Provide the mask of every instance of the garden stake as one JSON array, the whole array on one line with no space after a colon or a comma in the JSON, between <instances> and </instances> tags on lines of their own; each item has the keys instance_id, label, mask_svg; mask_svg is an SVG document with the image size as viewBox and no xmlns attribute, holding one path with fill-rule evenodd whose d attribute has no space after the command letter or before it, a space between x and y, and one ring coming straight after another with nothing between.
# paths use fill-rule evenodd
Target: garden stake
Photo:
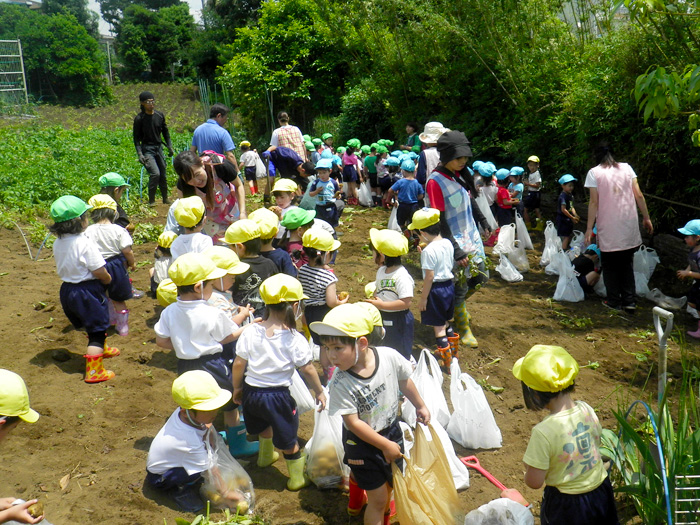
<instances>
[{"instance_id":1,"label":"garden stake","mask_svg":"<svg viewBox=\"0 0 700 525\"><path fill-rule=\"evenodd\" d=\"M667 339L673 326L674 314L657 306L653 308L653 315L654 325L656 329L659 342L659 362L658 385L658 401L660 405L664 395L667 379ZM662 330L661 318L666 319L666 326Z\"/></svg>"}]
</instances>

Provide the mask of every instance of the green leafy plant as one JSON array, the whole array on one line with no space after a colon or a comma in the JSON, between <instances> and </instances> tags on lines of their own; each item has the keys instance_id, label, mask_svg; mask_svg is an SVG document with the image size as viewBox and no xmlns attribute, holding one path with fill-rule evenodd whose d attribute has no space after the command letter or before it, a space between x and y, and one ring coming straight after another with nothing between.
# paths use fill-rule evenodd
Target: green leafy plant
<instances>
[{"instance_id":1,"label":"green leafy plant","mask_svg":"<svg viewBox=\"0 0 700 525\"><path fill-rule=\"evenodd\" d=\"M135 244L142 244L150 242L157 242L159 236L163 230L162 225L147 223L139 223L133 234L133 240Z\"/></svg>"},{"instance_id":2,"label":"green leafy plant","mask_svg":"<svg viewBox=\"0 0 700 525\"><path fill-rule=\"evenodd\" d=\"M223 514L223 520L212 520L210 513L209 502L207 502L207 509L205 514L197 515L192 521L182 518L175 518L175 524L178 525L267 525L265 521L259 516L252 516L236 514L232 514L228 509L224 509ZM164 525L167 525L167 521L164 518Z\"/></svg>"}]
</instances>

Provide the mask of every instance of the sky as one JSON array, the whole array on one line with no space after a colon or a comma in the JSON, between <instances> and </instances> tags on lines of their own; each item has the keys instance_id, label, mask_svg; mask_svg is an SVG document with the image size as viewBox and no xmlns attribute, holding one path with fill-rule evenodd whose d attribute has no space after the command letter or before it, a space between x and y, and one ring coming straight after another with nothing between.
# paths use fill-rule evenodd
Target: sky
<instances>
[{"instance_id":1,"label":"sky","mask_svg":"<svg viewBox=\"0 0 700 525\"><path fill-rule=\"evenodd\" d=\"M201 17L202 0L186 0L190 7L190 12L194 17L196 21L199 21ZM109 25L105 21L100 18L99 30L101 34L105 35L109 35ZM95 0L89 0L88 8L93 11L100 15L100 10L98 2Z\"/></svg>"}]
</instances>

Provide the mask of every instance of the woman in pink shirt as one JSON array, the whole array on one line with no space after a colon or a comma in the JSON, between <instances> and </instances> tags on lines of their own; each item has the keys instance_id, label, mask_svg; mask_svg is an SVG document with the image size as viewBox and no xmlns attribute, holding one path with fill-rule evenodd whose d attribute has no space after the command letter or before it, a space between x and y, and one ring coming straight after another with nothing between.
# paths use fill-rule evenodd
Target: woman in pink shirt
<instances>
[{"instance_id":1,"label":"woman in pink shirt","mask_svg":"<svg viewBox=\"0 0 700 525\"><path fill-rule=\"evenodd\" d=\"M602 274L607 293L607 300L603 302L605 306L630 313L636 310L635 282L633 268L633 257L641 242L641 238L637 208L641 211L645 230L651 235L653 228L644 197L639 187L636 174L628 164L615 161L612 149L606 142L596 147L595 154L598 165L589 171L584 184L590 191L590 198L586 236L586 241L589 245L593 235L594 223L597 227L597 244L601 251Z\"/></svg>"}]
</instances>

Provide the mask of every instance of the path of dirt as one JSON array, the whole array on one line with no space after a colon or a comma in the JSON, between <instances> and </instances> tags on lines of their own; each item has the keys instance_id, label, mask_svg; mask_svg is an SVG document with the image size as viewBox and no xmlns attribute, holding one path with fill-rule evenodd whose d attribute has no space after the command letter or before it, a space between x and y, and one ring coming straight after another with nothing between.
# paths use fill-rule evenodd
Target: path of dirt
<instances>
[{"instance_id":1,"label":"path of dirt","mask_svg":"<svg viewBox=\"0 0 700 525\"><path fill-rule=\"evenodd\" d=\"M0 495L43 499L48 519L55 524L145 524L172 523L180 513L143 486L148 445L174 408L169 388L176 375L175 355L156 347L152 328L160 311L153 298L131 300L131 333L128 337L109 336L109 343L121 347L122 355L109 363L118 376L109 382L88 386L83 381L85 335L71 329L58 301L59 282L50 250L44 250L40 262L30 261L18 230L0 230L0 260L4 261L0 279L0 367L17 371L28 383L33 407L43 415L36 425L22 424L2 445ZM593 299L580 304L550 304L556 280L539 269L537 249L528 255L533 269L520 284L506 284L496 276L468 302L480 348L460 353L460 365L474 377L505 389L501 394L486 393L504 437L502 449L477 452L482 464L506 484L519 489L538 509L541 493L524 487L522 459L531 428L543 415L524 410L520 386L510 373L513 363L535 343L564 345L581 363L599 362L598 370L582 369L575 395L595 407L605 427L614 427L613 410L642 395L650 396L656 383L655 376L646 378L657 353L649 303L644 303L635 317L625 318L608 311ZM286 470L282 460L269 469L248 468L256 488L258 511L272 524L360 524L362 518L348 518L345 512L346 497L337 492L321 492L312 487L294 494L284 489ZM366 248L368 228L384 224L387 216L383 210L369 210L346 216L337 268L341 288L359 300L365 283L373 278L376 270ZM471 487L459 495L465 509L472 509L498 496L498 491L483 476L472 475ZM148 265L139 267L132 277L137 288L148 288ZM671 344L669 371L676 377L681 376L677 345ZM152 261L153 244L135 246L137 262ZM299 438L308 439L312 431L312 415L303 415ZM429 332L417 326L416 349L432 343ZM57 349L69 352L70 359L62 363L51 356ZM421 290L416 256L408 265ZM61 491L59 481L70 474L68 485ZM461 456L474 452L455 447ZM536 247L541 248L541 237L535 237ZM639 393L648 380L646 394Z\"/></svg>"}]
</instances>

